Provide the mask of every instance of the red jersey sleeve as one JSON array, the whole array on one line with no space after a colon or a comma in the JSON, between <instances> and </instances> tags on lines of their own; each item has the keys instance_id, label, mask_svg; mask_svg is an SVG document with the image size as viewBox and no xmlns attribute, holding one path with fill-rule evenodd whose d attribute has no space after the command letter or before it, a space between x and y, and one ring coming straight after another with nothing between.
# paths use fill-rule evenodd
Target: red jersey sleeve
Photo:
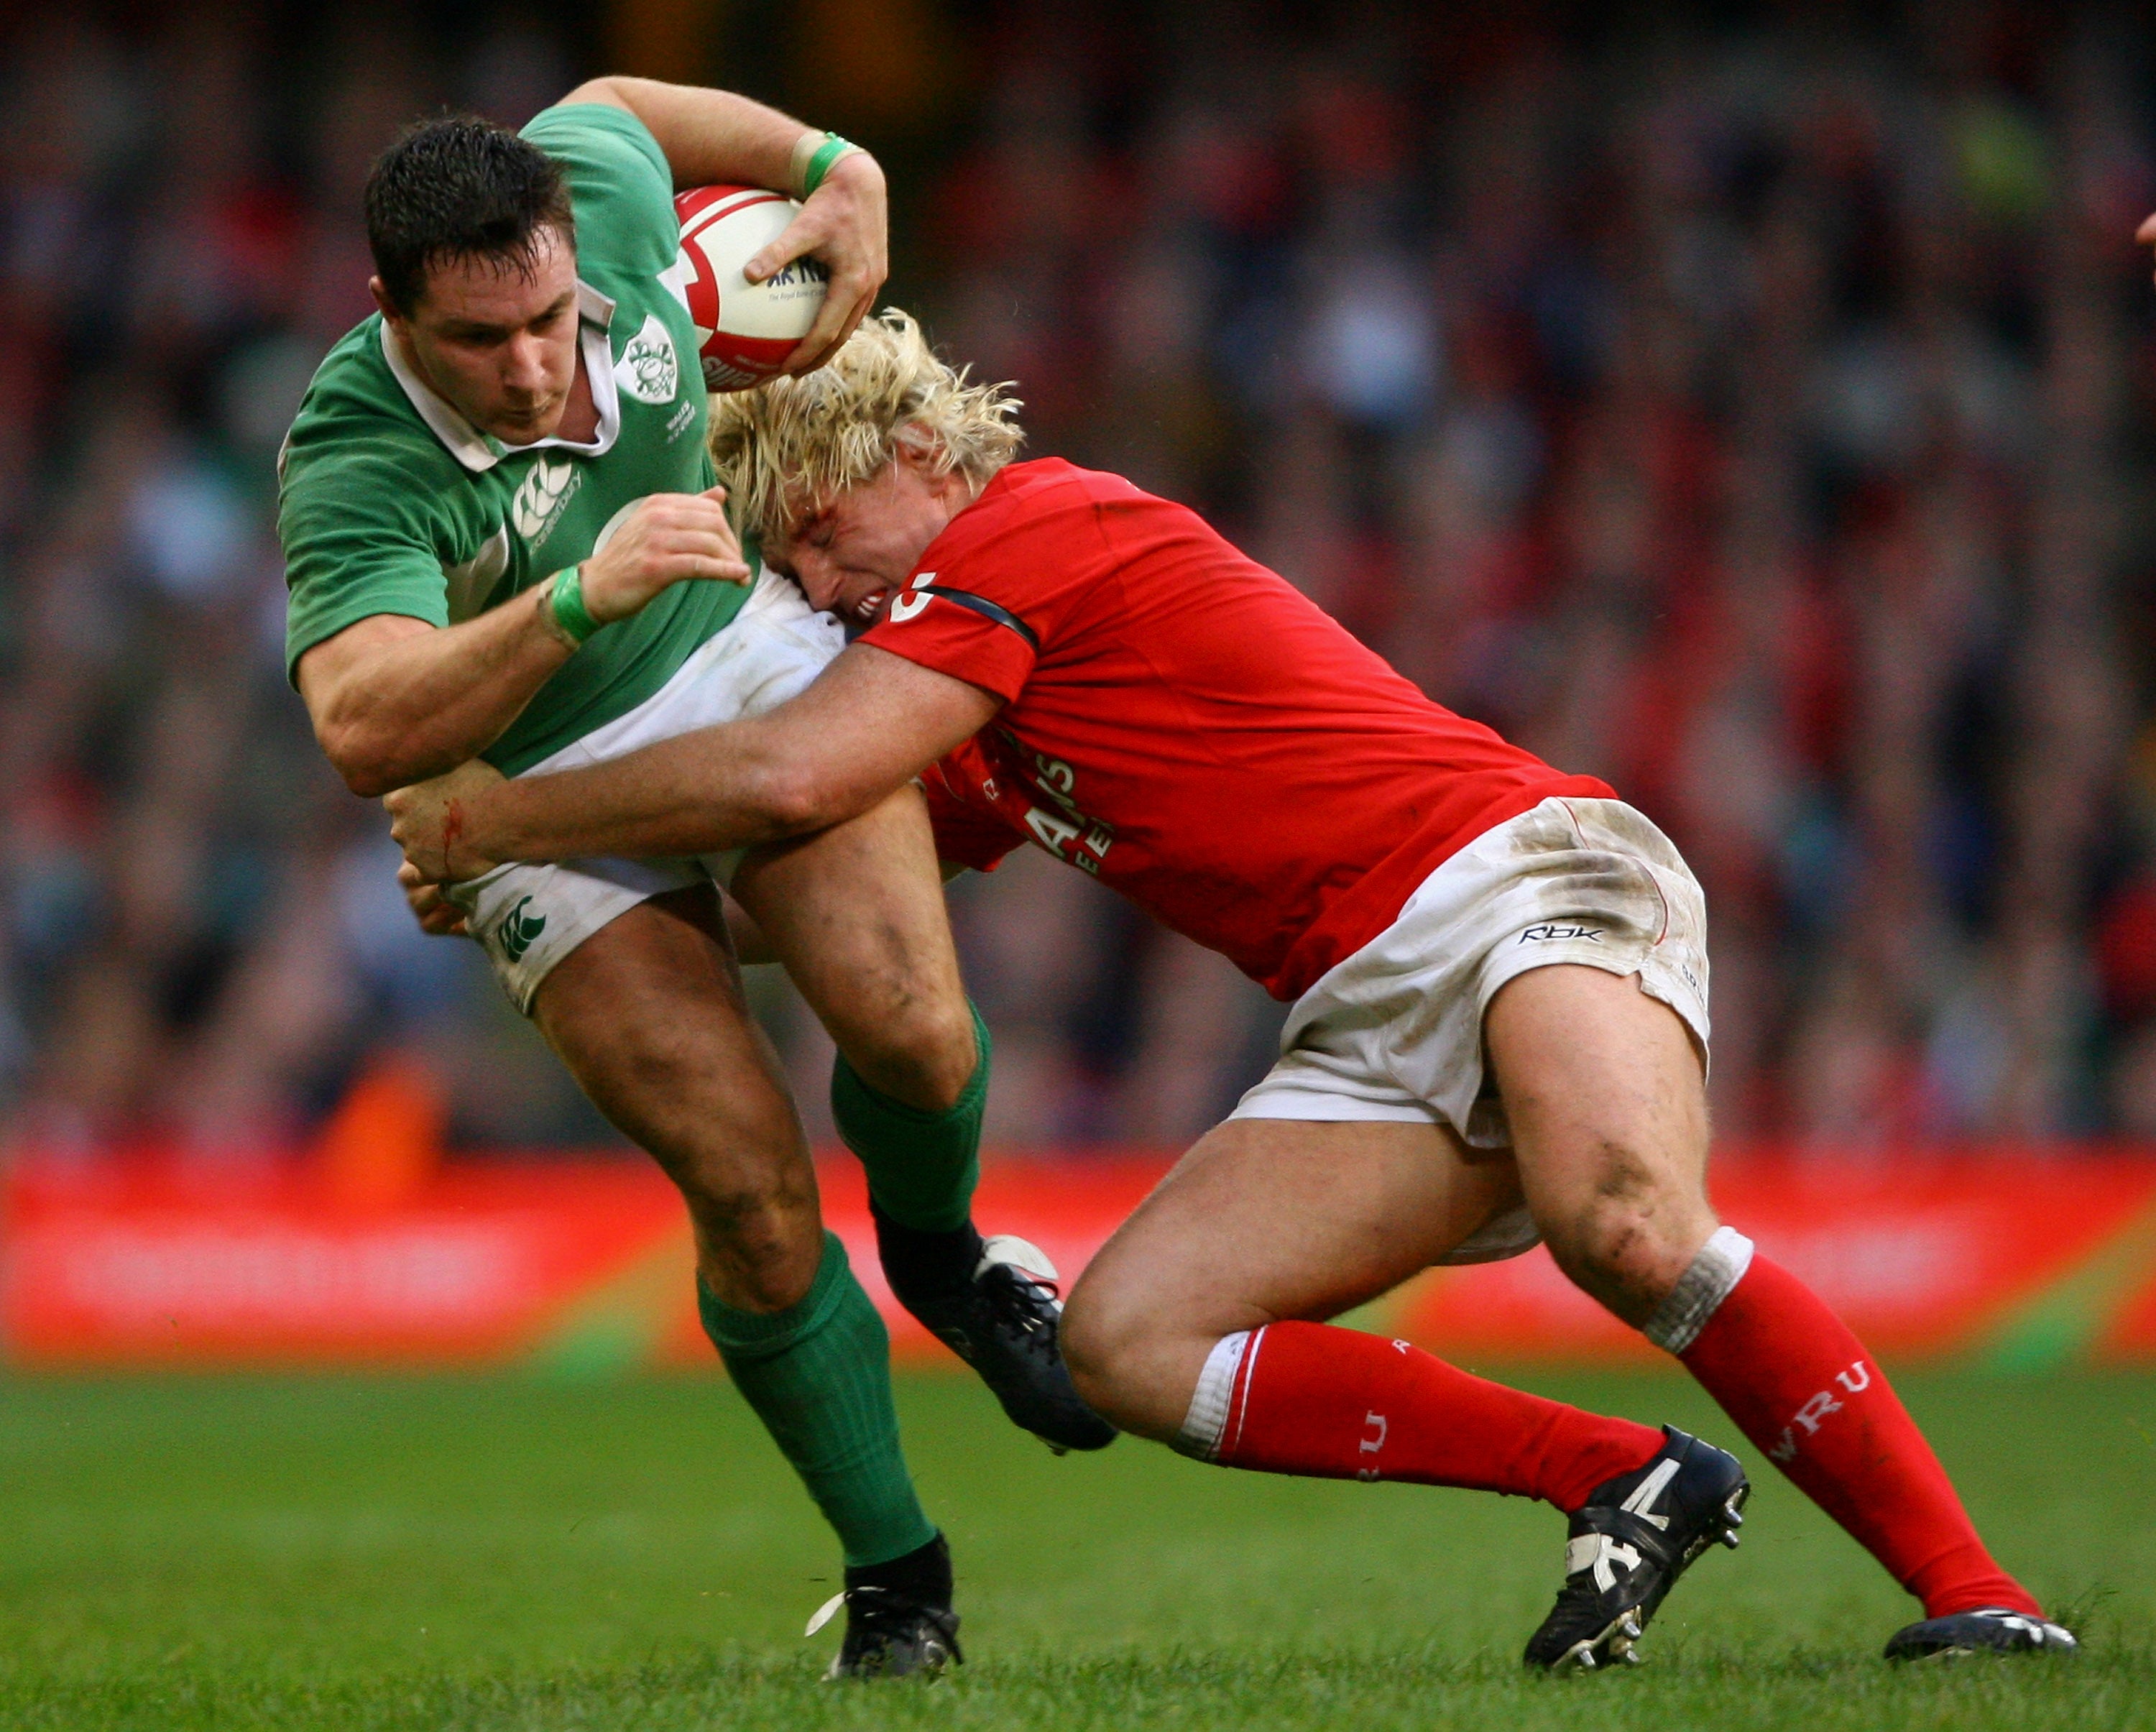
<instances>
[{"instance_id":1,"label":"red jersey sleeve","mask_svg":"<svg viewBox=\"0 0 2156 1732\"><path fill-rule=\"evenodd\" d=\"M1083 599L1109 552L1091 499L1066 464L1041 462L1014 465L997 476L975 503L959 514L921 555L921 564L882 619L860 640L993 693L1008 703L1015 702L1042 654L1057 642L1072 609Z\"/></svg>"}]
</instances>

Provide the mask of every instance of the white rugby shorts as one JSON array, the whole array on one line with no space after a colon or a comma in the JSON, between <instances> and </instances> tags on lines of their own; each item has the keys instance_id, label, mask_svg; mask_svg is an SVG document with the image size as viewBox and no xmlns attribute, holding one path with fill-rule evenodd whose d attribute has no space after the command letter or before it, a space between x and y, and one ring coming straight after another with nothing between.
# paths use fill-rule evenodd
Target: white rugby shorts
<instances>
[{"instance_id":1,"label":"white rugby shorts","mask_svg":"<svg viewBox=\"0 0 2156 1732\"><path fill-rule=\"evenodd\" d=\"M1473 1149L1510 1148L1502 1102L1486 1076L1483 1021L1490 1001L1508 981L1536 967L1574 963L1637 978L1643 989L1677 1012L1705 1053L1710 1036L1703 893L1671 841L1645 816L1620 800L1553 798L1490 830L1440 865L1411 896L1392 925L1323 975L1294 1004L1281 1036L1281 1057L1230 1114L1233 1118L1432 1123L1447 1126ZM1496 1218L1441 1260L1447 1264L1491 1261L1529 1251L1539 1236L1523 1205Z\"/></svg>"},{"instance_id":2,"label":"white rugby shorts","mask_svg":"<svg viewBox=\"0 0 2156 1732\"><path fill-rule=\"evenodd\" d=\"M794 583L767 570L734 620L695 650L665 685L644 702L522 772L533 777L598 763L681 733L766 712L803 691L845 645L844 630L834 618L814 611ZM729 882L742 851L705 856L648 859L589 858L556 863L505 865L482 876L447 887L448 897L465 912L469 932L482 944L501 984L520 1011L528 1015L537 989L551 970L590 936L644 899L701 882Z\"/></svg>"}]
</instances>

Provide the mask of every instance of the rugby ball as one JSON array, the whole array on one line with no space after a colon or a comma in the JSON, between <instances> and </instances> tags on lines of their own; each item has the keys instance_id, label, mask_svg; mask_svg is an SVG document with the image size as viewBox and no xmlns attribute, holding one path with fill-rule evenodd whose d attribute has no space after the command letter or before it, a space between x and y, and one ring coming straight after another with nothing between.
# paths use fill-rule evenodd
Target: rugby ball
<instances>
[{"instance_id":1,"label":"rugby ball","mask_svg":"<svg viewBox=\"0 0 2156 1732\"><path fill-rule=\"evenodd\" d=\"M712 186L683 191L675 200L680 228L680 253L676 269L700 341L702 372L709 391L728 392L747 388L777 373L813 325L824 304L828 274L820 261L799 258L762 283L751 284L742 274L743 266L787 228L802 207L781 192L737 186Z\"/></svg>"}]
</instances>

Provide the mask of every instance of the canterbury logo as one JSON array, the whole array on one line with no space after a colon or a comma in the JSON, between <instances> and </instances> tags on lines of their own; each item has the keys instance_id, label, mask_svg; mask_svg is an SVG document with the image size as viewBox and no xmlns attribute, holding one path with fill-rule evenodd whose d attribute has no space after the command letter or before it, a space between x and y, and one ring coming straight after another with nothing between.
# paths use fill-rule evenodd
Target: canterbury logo
<instances>
[{"instance_id":1,"label":"canterbury logo","mask_svg":"<svg viewBox=\"0 0 2156 1732\"><path fill-rule=\"evenodd\" d=\"M582 470L570 460L541 460L534 463L514 496L511 514L516 532L529 544L536 545L548 534L582 479Z\"/></svg>"},{"instance_id":2,"label":"canterbury logo","mask_svg":"<svg viewBox=\"0 0 2156 1732\"><path fill-rule=\"evenodd\" d=\"M498 941L506 959L513 964L521 960L531 944L544 930L547 921L544 915L528 917L524 913L532 899L526 896L509 912L498 931Z\"/></svg>"}]
</instances>

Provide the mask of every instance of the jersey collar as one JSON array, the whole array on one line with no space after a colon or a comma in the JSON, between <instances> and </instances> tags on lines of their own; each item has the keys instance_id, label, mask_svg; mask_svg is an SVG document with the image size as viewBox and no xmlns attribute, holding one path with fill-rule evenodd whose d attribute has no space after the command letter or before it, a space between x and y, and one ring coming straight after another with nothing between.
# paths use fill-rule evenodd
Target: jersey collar
<instances>
[{"instance_id":1,"label":"jersey collar","mask_svg":"<svg viewBox=\"0 0 2156 1732\"><path fill-rule=\"evenodd\" d=\"M482 474L506 458L552 446L583 455L598 457L610 450L619 433L619 403L608 334L617 303L578 280L579 339L583 361L591 387L598 423L593 440L580 444L552 437L526 445L511 446L474 427L461 414L430 388L406 363L384 320L380 331L381 348L390 371L427 425L467 470Z\"/></svg>"}]
</instances>

